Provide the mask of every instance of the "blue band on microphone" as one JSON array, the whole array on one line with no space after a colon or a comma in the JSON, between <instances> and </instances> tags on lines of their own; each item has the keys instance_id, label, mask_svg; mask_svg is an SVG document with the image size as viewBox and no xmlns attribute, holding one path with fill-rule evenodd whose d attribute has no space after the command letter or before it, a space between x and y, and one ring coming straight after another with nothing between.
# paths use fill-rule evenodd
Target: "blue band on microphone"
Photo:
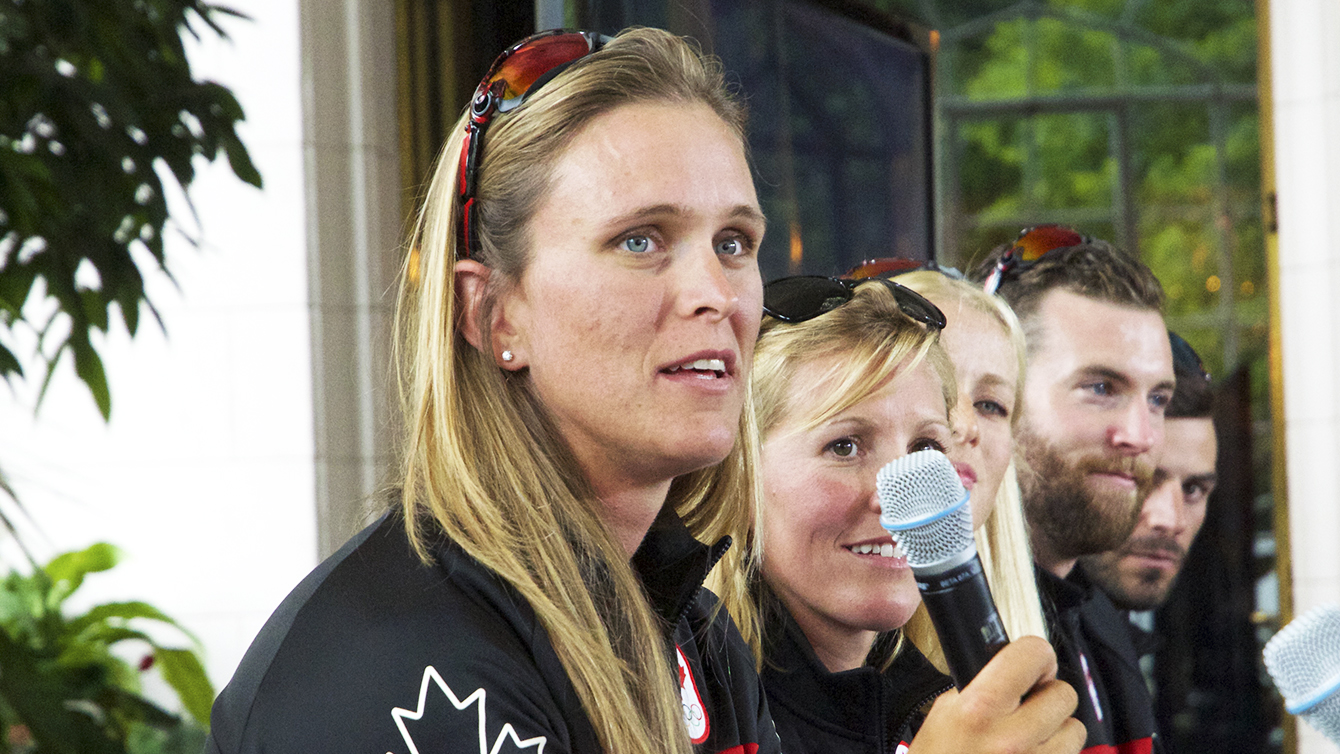
<instances>
[{"instance_id":1,"label":"blue band on microphone","mask_svg":"<svg viewBox=\"0 0 1340 754\"><path fill-rule=\"evenodd\" d=\"M1286 702L1286 711L1293 715L1299 715L1309 711L1324 701L1338 690L1340 690L1340 674L1330 680L1324 688L1311 696L1299 702Z\"/></svg>"},{"instance_id":2,"label":"blue band on microphone","mask_svg":"<svg viewBox=\"0 0 1340 754\"><path fill-rule=\"evenodd\" d=\"M954 505L921 518L908 521L900 521L894 526L885 525L882 519L881 524L887 529L893 531L909 530L927 525L953 514L960 510L963 506L969 502L970 494L965 491L963 497Z\"/></svg>"}]
</instances>

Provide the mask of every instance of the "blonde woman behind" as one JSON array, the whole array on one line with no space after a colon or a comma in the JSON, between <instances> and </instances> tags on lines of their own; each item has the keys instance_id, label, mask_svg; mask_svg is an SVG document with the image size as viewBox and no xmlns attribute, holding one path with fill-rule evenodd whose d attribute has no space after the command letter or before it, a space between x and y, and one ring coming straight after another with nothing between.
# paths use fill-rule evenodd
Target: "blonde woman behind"
<instances>
[{"instance_id":1,"label":"blonde woman behind","mask_svg":"<svg viewBox=\"0 0 1340 754\"><path fill-rule=\"evenodd\" d=\"M880 526L875 481L878 470L893 459L926 448L948 451L953 441L949 415L957 394L952 365L937 341L945 317L934 305L908 289L883 279L860 284L831 278L803 277L778 280L765 287L765 319L757 346L753 384L762 444L761 477L764 492L758 531L761 555L753 585L755 604L727 602L751 626L750 614L760 614L764 690L784 749L792 754L910 750L919 754L991 751L1074 752L1083 739L1082 725L1067 718L1076 701L1073 689L1054 680L1055 657L1047 643L1030 636L1006 646L960 695L898 631L921 603L907 560L895 555L892 537Z\"/></svg>"},{"instance_id":2,"label":"blonde woman behind","mask_svg":"<svg viewBox=\"0 0 1340 754\"><path fill-rule=\"evenodd\" d=\"M962 279L936 270L918 270L896 275L896 281L922 294L945 312L948 322L941 339L954 365L958 394L953 420L956 441L948 453L971 491L977 546L995 600L1010 638L1032 635L1048 638L1037 588L1014 459L1014 437L1023 389L1025 346L1023 330L1013 312L1003 300ZM942 670L947 668L929 617L923 606L904 627L905 634Z\"/></svg>"}]
</instances>

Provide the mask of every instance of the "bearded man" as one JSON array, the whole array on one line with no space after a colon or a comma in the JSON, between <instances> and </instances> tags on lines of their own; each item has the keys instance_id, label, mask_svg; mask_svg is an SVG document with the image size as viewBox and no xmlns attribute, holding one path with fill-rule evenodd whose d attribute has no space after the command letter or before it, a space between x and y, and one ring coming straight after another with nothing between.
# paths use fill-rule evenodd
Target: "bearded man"
<instances>
[{"instance_id":1,"label":"bearded man","mask_svg":"<svg viewBox=\"0 0 1340 754\"><path fill-rule=\"evenodd\" d=\"M1175 385L1170 344L1162 314L1163 290L1149 268L1115 247L1057 226L1041 226L1025 231L1014 245L997 249L980 271L989 291L994 289L1015 309L1027 335L1027 361L1017 453L1021 461L1020 481L1039 583L1060 667L1058 676L1074 685L1080 699L1076 714L1088 731L1085 752L1161 751L1150 698L1137 664L1127 668L1123 658L1136 655L1127 632L1119 648L1086 633L1084 615L1096 609L1103 616L1116 608L1074 568L1079 558L1115 549L1126 541L1138 522L1143 501L1152 487L1155 466L1164 435L1164 415Z\"/></svg>"},{"instance_id":2,"label":"bearded man","mask_svg":"<svg viewBox=\"0 0 1340 754\"><path fill-rule=\"evenodd\" d=\"M1212 413L1213 399L1210 378L1197 354L1185 340L1170 331L1177 387L1166 413L1164 446L1154 475L1155 488L1145 499L1135 530L1121 546L1110 551L1081 557L1079 566L1090 581L1107 594L1119 610L1146 611L1162 606L1206 517L1208 498L1216 485L1217 439Z\"/></svg>"}]
</instances>

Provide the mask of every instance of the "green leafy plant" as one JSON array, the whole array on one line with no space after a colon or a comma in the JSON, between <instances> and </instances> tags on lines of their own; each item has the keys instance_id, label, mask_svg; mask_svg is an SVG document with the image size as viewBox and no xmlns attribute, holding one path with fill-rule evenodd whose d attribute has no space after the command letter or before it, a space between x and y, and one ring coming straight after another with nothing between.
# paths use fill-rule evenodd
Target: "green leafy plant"
<instances>
[{"instance_id":1,"label":"green leafy plant","mask_svg":"<svg viewBox=\"0 0 1340 754\"><path fill-rule=\"evenodd\" d=\"M102 603L78 615L66 616L63 607L88 574L110 570L121 559L118 549L102 542L81 551L67 552L28 573L11 571L0 585L0 735L0 752L68 754L147 754L202 751L214 692L200 661L197 640L172 619L147 603L137 601ZM141 695L140 674L154 665L179 697L186 713L183 717L166 710ZM187 648L166 646L145 629L152 625L170 628L190 641ZM139 664L132 664L112 650L116 647L147 650Z\"/></svg>"},{"instance_id":2,"label":"green leafy plant","mask_svg":"<svg viewBox=\"0 0 1340 754\"><path fill-rule=\"evenodd\" d=\"M225 86L193 78L182 40L184 33L199 38L193 22L226 37L215 16L239 14L198 0L12 0L0 4L0 378L25 377L11 332L24 322L37 334L37 356L44 362L43 393L57 363L67 351L104 417L110 415L111 403L104 367L91 334L108 330L113 303L131 336L137 331L142 303L157 320L157 312L146 295L141 266L167 273L163 234L170 217L163 184L168 175L184 192L195 177L196 158L211 160L223 152L237 178L260 188L262 181L234 127L244 118L241 106ZM28 306L30 299L50 299L41 306Z\"/></svg>"},{"instance_id":3,"label":"green leafy plant","mask_svg":"<svg viewBox=\"0 0 1340 754\"><path fill-rule=\"evenodd\" d=\"M145 288L145 275L162 274L171 280L163 234L174 230L198 244L170 215L165 190L175 184L184 197L201 164L223 155L238 179L260 188L261 179L236 131L244 112L227 87L193 77L182 37L207 31L226 39L218 18L240 14L202 0L0 0L0 374L7 382L34 379L45 389L66 352L104 418L110 417L111 399L96 332L106 333L118 315L130 335L135 336L143 309L163 326ZM148 627L181 629L173 620L144 602L108 603L71 617L63 609L86 575L112 568L119 556L113 547L103 544L60 556L40 568L30 554L0 582L0 753L199 752L214 695L189 634L190 649L159 645ZM148 665L155 666L182 701L184 717L158 707L140 693L139 678ZM0 501L23 514L22 504L0 472ZM9 515L0 509L0 521L19 549L25 546ZM145 668L125 661L124 650L147 647ZM37 374L25 374L25 364L38 364Z\"/></svg>"}]
</instances>

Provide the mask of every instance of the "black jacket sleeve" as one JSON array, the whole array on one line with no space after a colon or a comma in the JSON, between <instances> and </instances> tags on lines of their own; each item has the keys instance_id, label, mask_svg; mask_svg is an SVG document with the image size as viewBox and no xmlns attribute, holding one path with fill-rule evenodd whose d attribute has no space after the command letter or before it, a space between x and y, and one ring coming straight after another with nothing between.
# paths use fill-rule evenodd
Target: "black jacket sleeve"
<instances>
[{"instance_id":1,"label":"black jacket sleeve","mask_svg":"<svg viewBox=\"0 0 1340 754\"><path fill-rule=\"evenodd\" d=\"M208 751L223 754L255 754L275 752L410 752L525 750L543 744L545 754L598 750L593 732L567 677L530 608L492 574L457 551L436 566L424 565L411 552L398 519L389 515L381 524L364 531L299 585L266 624L214 706Z\"/></svg>"}]
</instances>

